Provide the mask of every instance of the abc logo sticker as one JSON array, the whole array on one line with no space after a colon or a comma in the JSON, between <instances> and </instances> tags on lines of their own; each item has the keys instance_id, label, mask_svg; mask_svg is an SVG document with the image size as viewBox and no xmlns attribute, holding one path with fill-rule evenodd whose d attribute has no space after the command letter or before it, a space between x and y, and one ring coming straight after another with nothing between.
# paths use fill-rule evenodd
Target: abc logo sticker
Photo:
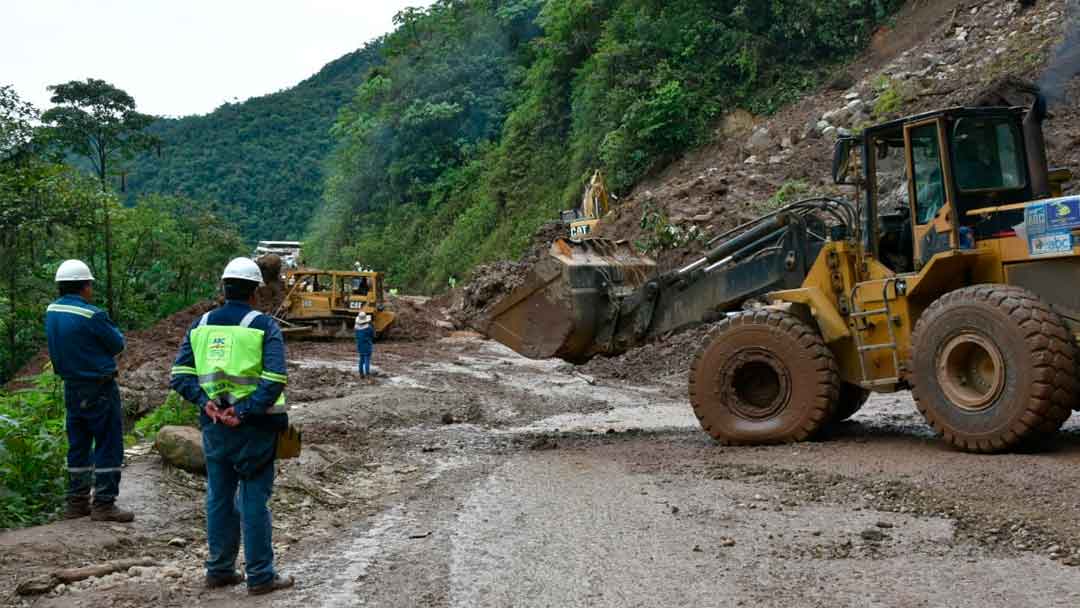
<instances>
[{"instance_id":1,"label":"abc logo sticker","mask_svg":"<svg viewBox=\"0 0 1080 608\"><path fill-rule=\"evenodd\" d=\"M211 361L227 361L231 353L231 337L224 333L214 333L209 336L209 344L208 348L207 359Z\"/></svg>"}]
</instances>

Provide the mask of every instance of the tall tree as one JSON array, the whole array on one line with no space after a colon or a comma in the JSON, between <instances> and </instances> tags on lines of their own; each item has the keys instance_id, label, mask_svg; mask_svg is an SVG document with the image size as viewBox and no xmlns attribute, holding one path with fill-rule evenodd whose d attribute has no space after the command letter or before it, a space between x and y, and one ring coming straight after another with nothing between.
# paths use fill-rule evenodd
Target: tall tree
<instances>
[{"instance_id":1,"label":"tall tree","mask_svg":"<svg viewBox=\"0 0 1080 608\"><path fill-rule=\"evenodd\" d=\"M79 227L91 221L93 208L99 204L97 198L107 196L97 191L87 177L78 175L66 166L41 160L31 144L37 113L32 105L21 100L10 86L0 86L0 257L4 262L0 272L0 301L6 304L6 314L0 321L7 343L0 347L0 379L8 379L32 348L32 336L40 323L34 322L40 314L33 292L40 284L34 275L41 273L58 227Z\"/></svg>"},{"instance_id":2,"label":"tall tree","mask_svg":"<svg viewBox=\"0 0 1080 608\"><path fill-rule=\"evenodd\" d=\"M136 111L135 99L124 91L103 80L90 78L85 81L72 81L47 87L52 93L51 102L57 105L42 115L48 140L62 150L87 159L100 183L102 191L108 190L108 179L125 162L142 152L155 148L159 143L157 138L145 131L156 118ZM106 299L110 316L116 318L112 257L113 251L110 212L106 204L104 208L103 220L106 273Z\"/></svg>"},{"instance_id":3,"label":"tall tree","mask_svg":"<svg viewBox=\"0 0 1080 608\"><path fill-rule=\"evenodd\" d=\"M11 85L0 85L0 160L6 160L12 157L31 142L33 134L33 124L38 118L38 112L33 105L20 99Z\"/></svg>"}]
</instances>

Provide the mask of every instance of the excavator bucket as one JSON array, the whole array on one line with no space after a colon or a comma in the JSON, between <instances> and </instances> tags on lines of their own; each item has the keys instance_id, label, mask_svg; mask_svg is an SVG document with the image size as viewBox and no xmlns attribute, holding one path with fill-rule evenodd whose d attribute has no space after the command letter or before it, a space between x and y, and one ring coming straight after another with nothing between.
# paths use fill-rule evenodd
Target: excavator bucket
<instances>
[{"instance_id":1,"label":"excavator bucket","mask_svg":"<svg viewBox=\"0 0 1080 608\"><path fill-rule=\"evenodd\" d=\"M487 335L527 357L538 359L558 357L571 361L584 360L596 354L608 352L619 317L619 304L623 298L640 288L655 271L655 262L634 252L630 244L595 238L576 243L558 238L553 244L548 256L535 265L524 283L492 309L486 329Z\"/></svg>"}]
</instances>

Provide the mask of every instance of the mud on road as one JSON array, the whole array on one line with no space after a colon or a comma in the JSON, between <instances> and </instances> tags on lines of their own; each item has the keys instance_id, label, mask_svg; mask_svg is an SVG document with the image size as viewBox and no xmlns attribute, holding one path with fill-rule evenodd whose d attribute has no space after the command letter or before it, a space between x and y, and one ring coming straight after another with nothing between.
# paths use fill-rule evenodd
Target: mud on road
<instances>
[{"instance_id":1,"label":"mud on road","mask_svg":"<svg viewBox=\"0 0 1080 608\"><path fill-rule=\"evenodd\" d=\"M376 351L377 378L363 383L354 374L350 344L290 344L290 369L304 384L290 387L296 419L305 425L305 456L280 465L272 506L279 566L299 579L297 589L263 598L247 598L241 590L209 591L200 588L205 547L202 479L162 466L157 456L140 447L129 455L122 492L139 517L131 526L78 520L0 534L0 600L4 605L97 607L168 606L1075 606L1080 599L1080 482L1080 427L1074 419L1044 452L981 457L952 451L932 436L905 394L875 397L864 410L814 443L760 448L721 448L698 429L685 396L685 374L618 373L612 362L578 369L559 361L530 361L470 334L457 334L435 342L384 342ZM56 569L144 555L159 564L67 586L40 597L16 596L17 583Z\"/></svg>"}]
</instances>

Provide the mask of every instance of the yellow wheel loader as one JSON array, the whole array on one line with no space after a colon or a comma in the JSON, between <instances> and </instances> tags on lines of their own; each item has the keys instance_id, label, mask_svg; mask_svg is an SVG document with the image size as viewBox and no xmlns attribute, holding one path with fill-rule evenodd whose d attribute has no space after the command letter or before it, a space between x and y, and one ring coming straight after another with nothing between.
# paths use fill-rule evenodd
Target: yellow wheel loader
<instances>
[{"instance_id":1,"label":"yellow wheel loader","mask_svg":"<svg viewBox=\"0 0 1080 608\"><path fill-rule=\"evenodd\" d=\"M528 356L583 360L595 355L616 354L655 336L703 321L720 320L694 361L689 380L690 401L705 431L726 445L805 441L829 423L853 415L872 393L912 389L919 410L951 446L974 452L1000 452L1057 431L1080 401L1077 390L1077 334L1080 329L1080 197L1061 197L1061 187L1072 175L1048 169L1042 130L1046 103L1039 95L1030 107L951 108L877 125L837 142L833 165L834 181L856 187L857 204L827 197L796 202L717 237L707 255L684 268L657 275L653 261L607 241L558 242L522 286L494 308L487 333Z\"/></svg>"}]
</instances>

